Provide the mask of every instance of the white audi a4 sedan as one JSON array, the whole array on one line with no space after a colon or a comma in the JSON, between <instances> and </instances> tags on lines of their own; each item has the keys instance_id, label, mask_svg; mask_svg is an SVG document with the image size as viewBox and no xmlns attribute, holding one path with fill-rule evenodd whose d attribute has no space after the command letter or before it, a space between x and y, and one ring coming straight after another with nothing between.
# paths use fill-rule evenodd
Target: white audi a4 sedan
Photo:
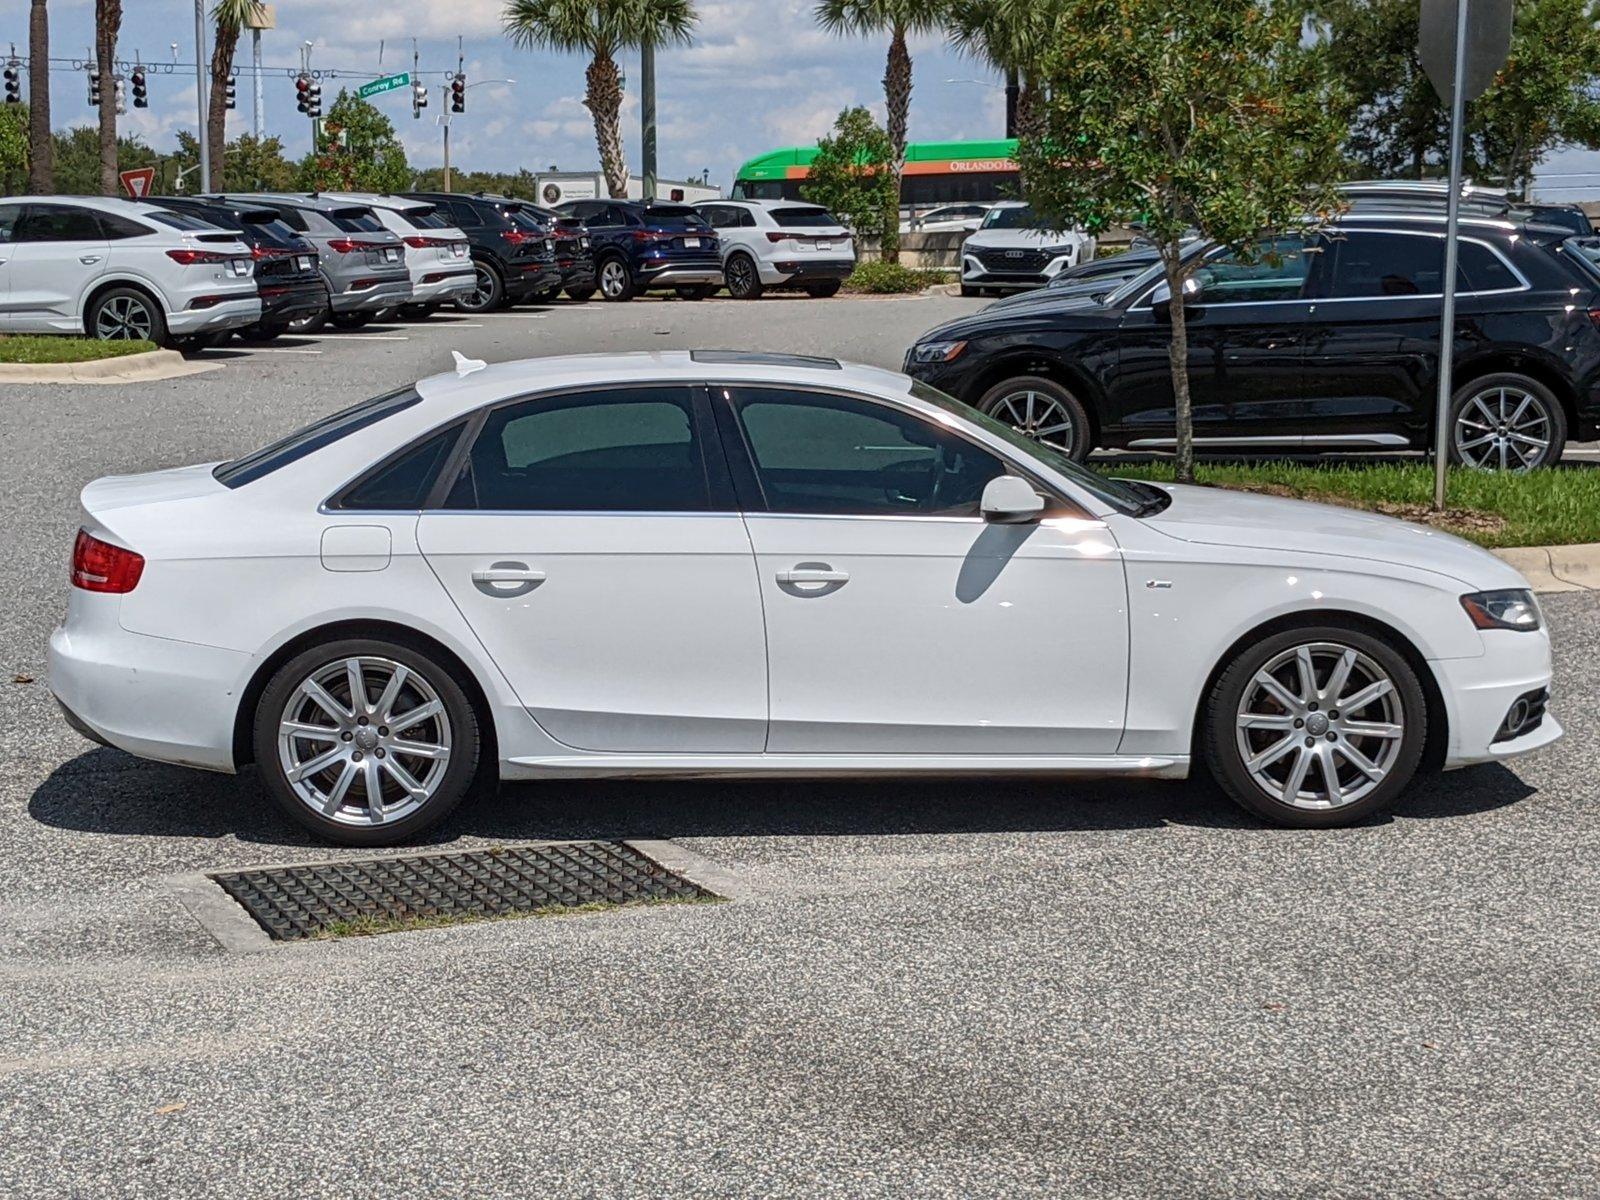
<instances>
[{"instance_id":1,"label":"white audi a4 sedan","mask_svg":"<svg viewBox=\"0 0 1600 1200\"><path fill-rule=\"evenodd\" d=\"M1164 487L1105 479L966 406L896 373L801 356L696 351L475 363L355 405L235 461L98 480L84 489L67 616L50 641L50 685L75 729L135 755L229 773L253 761L285 812L329 840L372 846L405 840L444 817L483 778L1020 773L1181 778L1203 763L1246 809L1282 825L1330 827L1389 806L1420 770L1510 759L1553 741L1550 641L1525 579L1489 553L1434 530L1353 511L1196 487Z\"/></svg>"}]
</instances>

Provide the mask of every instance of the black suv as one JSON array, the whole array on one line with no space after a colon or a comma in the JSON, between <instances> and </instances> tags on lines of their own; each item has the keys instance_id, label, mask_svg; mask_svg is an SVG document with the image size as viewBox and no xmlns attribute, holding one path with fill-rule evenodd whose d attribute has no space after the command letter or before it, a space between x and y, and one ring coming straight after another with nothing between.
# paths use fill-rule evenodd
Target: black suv
<instances>
[{"instance_id":1,"label":"black suv","mask_svg":"<svg viewBox=\"0 0 1600 1200\"><path fill-rule=\"evenodd\" d=\"M582 220L591 236L597 280L603 300L625 301L642 291L672 288L683 299L700 300L712 295L723 283L720 240L697 210L685 204L596 199L572 201L559 207L556 212Z\"/></svg>"},{"instance_id":2,"label":"black suv","mask_svg":"<svg viewBox=\"0 0 1600 1200\"><path fill-rule=\"evenodd\" d=\"M328 308L328 295L319 272L317 250L311 242L280 219L277 211L254 203L247 197L221 197L209 200L187 197L148 197L147 203L190 215L220 227L240 231L241 240L251 248L262 309L261 321L240 331L245 338L273 338L287 331L291 321L319 314Z\"/></svg>"},{"instance_id":3,"label":"black suv","mask_svg":"<svg viewBox=\"0 0 1600 1200\"><path fill-rule=\"evenodd\" d=\"M561 284L538 298L552 301L562 289L573 300L579 302L588 300L596 290L593 250L590 236L583 222L577 218L529 203L524 212L533 215L549 229L555 246L556 264L561 273Z\"/></svg>"},{"instance_id":4,"label":"black suv","mask_svg":"<svg viewBox=\"0 0 1600 1200\"><path fill-rule=\"evenodd\" d=\"M1246 254L1209 245L1186 301L1189 375L1197 446L1273 451L1422 449L1431 446L1442 294L1443 214L1420 209L1410 212L1349 212L1318 233L1279 238ZM1567 437L1588 440L1600 435L1600 271L1566 229L1501 218L1470 216L1460 226L1451 456L1473 466L1524 469L1558 462ZM1107 294L986 309L929 331L907 352L905 371L1080 459L1097 447L1135 449L1172 447L1175 422L1168 360L1170 303L1159 265Z\"/></svg>"},{"instance_id":5,"label":"black suv","mask_svg":"<svg viewBox=\"0 0 1600 1200\"><path fill-rule=\"evenodd\" d=\"M541 296L563 283L551 232L532 206L512 198L481 193L407 192L405 196L432 204L469 238L478 287L455 301L456 307L466 312L482 312Z\"/></svg>"}]
</instances>

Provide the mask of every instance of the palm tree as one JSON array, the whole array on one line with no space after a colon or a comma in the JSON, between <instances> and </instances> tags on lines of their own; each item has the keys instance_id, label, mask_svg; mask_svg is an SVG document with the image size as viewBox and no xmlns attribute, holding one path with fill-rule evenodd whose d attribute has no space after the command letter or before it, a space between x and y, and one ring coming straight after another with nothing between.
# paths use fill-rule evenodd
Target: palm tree
<instances>
[{"instance_id":1,"label":"palm tree","mask_svg":"<svg viewBox=\"0 0 1600 1200\"><path fill-rule=\"evenodd\" d=\"M611 197L620 198L626 195L628 176L620 125L622 78L615 58L619 52L649 44L659 46L688 44L697 17L692 0L508 0L502 22L513 43L521 47L589 54L584 104L592 114L601 164Z\"/></svg>"},{"instance_id":2,"label":"palm tree","mask_svg":"<svg viewBox=\"0 0 1600 1200\"><path fill-rule=\"evenodd\" d=\"M35 194L49 194L54 191L53 142L50 118L48 22L46 0L32 0L29 27L29 89L30 191Z\"/></svg>"},{"instance_id":3,"label":"palm tree","mask_svg":"<svg viewBox=\"0 0 1600 1200\"><path fill-rule=\"evenodd\" d=\"M100 180L102 193L111 197L119 194L118 157L115 73L115 53L122 13L121 0L95 0L96 59L100 82L99 118Z\"/></svg>"},{"instance_id":4,"label":"palm tree","mask_svg":"<svg viewBox=\"0 0 1600 1200\"><path fill-rule=\"evenodd\" d=\"M943 23L949 0L819 0L814 14L823 27L837 34L870 35L887 32L890 40L883 83L886 109L886 130L892 146L892 169L897 197L905 160L909 104L912 87L912 62L906 43L907 34L931 31ZM884 256L890 261L897 261L897 248L890 248Z\"/></svg>"},{"instance_id":5,"label":"palm tree","mask_svg":"<svg viewBox=\"0 0 1600 1200\"><path fill-rule=\"evenodd\" d=\"M210 79L206 134L211 178L205 184L212 191L223 191L223 164L226 122L226 88L232 70L234 57L242 28L259 14L260 0L216 0L212 10L215 27L210 69Z\"/></svg>"},{"instance_id":6,"label":"palm tree","mask_svg":"<svg viewBox=\"0 0 1600 1200\"><path fill-rule=\"evenodd\" d=\"M1059 6L1050 0L951 0L945 22L950 41L957 50L990 65L1018 83L1016 118L1017 135L1030 131L1040 98L1037 63L1059 25Z\"/></svg>"}]
</instances>

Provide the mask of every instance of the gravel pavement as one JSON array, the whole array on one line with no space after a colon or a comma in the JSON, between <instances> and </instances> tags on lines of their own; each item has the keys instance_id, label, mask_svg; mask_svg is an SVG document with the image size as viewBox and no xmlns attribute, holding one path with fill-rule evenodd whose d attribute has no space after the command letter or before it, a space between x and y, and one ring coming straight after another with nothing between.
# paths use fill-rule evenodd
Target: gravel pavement
<instances>
[{"instance_id":1,"label":"gravel pavement","mask_svg":"<svg viewBox=\"0 0 1600 1200\"><path fill-rule=\"evenodd\" d=\"M234 455L325 411L447 365L450 348L493 359L564 350L744 346L838 354L894 366L913 335L969 302L928 299L599 304L371 330L384 339L311 338L229 358L227 370L128 390L85 386L0 389L0 435L11 474L0 504L9 567L0 586L0 1021L0 1197L845 1197L1600 1196L1600 822L1596 822L1600 615L1592 594L1547 598L1560 658L1555 703L1569 737L1531 760L1459 772L1421 787L1393 818L1351 830L1287 833L1254 825L1205 784L946 781L519 784L459 813L436 837L442 846L617 836L672 838L735 874L748 894L733 902L515 921L239 953L223 951L163 883L175 873L330 856L276 817L256 780L190 773L91 746L62 724L43 684L44 639L61 612L77 491L90 477Z\"/></svg>"}]
</instances>

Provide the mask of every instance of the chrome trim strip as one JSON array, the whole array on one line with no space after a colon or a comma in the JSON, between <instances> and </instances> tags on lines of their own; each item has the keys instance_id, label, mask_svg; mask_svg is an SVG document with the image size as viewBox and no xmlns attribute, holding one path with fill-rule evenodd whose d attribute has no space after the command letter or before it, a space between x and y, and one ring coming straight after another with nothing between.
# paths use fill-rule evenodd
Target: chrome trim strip
<instances>
[{"instance_id":1,"label":"chrome trim strip","mask_svg":"<svg viewBox=\"0 0 1600 1200\"><path fill-rule=\"evenodd\" d=\"M1302 446L1407 447L1412 443L1402 435L1382 433L1366 434L1324 434L1279 436L1262 435L1194 437L1194 445L1255 445ZM1135 439L1129 442L1128 448L1145 448L1172 447L1177 443L1175 437Z\"/></svg>"}]
</instances>

